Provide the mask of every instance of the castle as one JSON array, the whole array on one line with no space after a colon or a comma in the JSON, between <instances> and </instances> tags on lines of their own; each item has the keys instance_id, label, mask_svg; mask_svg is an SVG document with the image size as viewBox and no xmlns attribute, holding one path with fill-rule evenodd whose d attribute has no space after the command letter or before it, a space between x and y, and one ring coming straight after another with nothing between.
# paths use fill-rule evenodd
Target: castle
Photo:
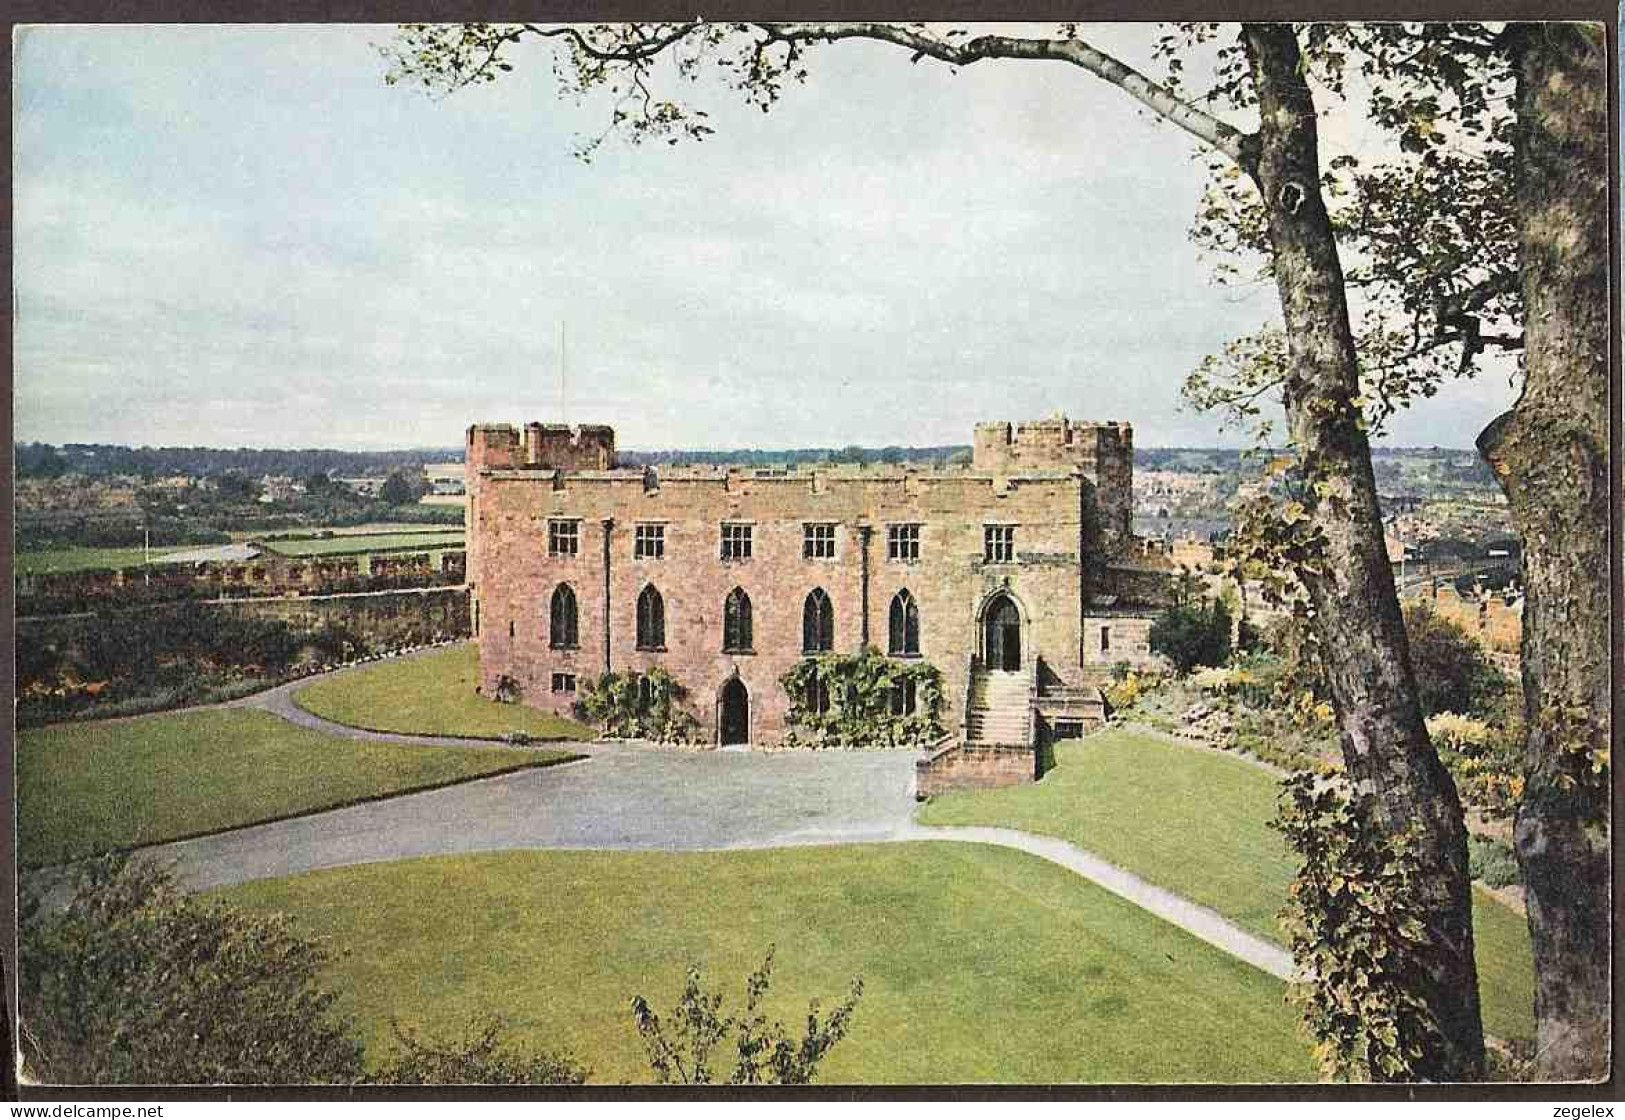
<instances>
[{"instance_id":1,"label":"castle","mask_svg":"<svg viewBox=\"0 0 1625 1120\"><path fill-rule=\"evenodd\" d=\"M617 466L614 431L605 426L475 425L467 429L467 565L483 692L492 695L502 677L515 682L525 703L567 714L582 684L607 670L644 672L661 665L688 690L692 713L715 744L771 743L786 734L790 703L779 678L804 655L876 648L889 657L928 660L945 676L947 729L967 742L1030 747L1042 738L1077 733L1103 718L1097 683L1112 665L1149 662L1149 622L1164 594L1167 573L1147 567L1131 535L1133 433L1128 423L1083 423L1057 419L977 424L970 468L811 466L795 469Z\"/></svg>"}]
</instances>

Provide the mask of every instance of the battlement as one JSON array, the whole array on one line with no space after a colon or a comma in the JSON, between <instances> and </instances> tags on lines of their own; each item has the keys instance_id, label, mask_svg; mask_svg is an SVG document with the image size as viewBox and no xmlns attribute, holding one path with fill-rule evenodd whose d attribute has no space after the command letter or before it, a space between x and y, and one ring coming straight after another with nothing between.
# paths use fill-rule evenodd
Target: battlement
<instances>
[{"instance_id":1,"label":"battlement","mask_svg":"<svg viewBox=\"0 0 1625 1120\"><path fill-rule=\"evenodd\" d=\"M531 422L524 426L523 433L508 424L474 424L467 431L466 461L471 476L481 470L532 468L574 471L615 469L616 463L614 430L610 426L585 424L577 426Z\"/></svg>"},{"instance_id":2,"label":"battlement","mask_svg":"<svg viewBox=\"0 0 1625 1120\"><path fill-rule=\"evenodd\" d=\"M1122 422L1074 422L1062 415L1047 419L1012 422L1005 421L978 423L974 428L973 469L1009 472L1024 470L1075 466L1091 471L1132 459L1132 425Z\"/></svg>"}]
</instances>

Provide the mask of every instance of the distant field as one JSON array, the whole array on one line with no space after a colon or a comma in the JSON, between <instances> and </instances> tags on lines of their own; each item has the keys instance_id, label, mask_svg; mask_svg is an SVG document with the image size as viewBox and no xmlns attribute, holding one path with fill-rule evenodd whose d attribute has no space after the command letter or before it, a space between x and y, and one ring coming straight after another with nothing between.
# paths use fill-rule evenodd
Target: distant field
<instances>
[{"instance_id":1,"label":"distant field","mask_svg":"<svg viewBox=\"0 0 1625 1120\"><path fill-rule=\"evenodd\" d=\"M292 539L312 539L329 532L336 536L370 535L392 533L416 533L450 531L460 531L453 525L429 525L418 522L377 522L352 526L324 527L293 531L281 530L274 531L275 535L286 536ZM259 529L231 530L229 534L233 541L243 542L251 540L263 539L270 531Z\"/></svg>"},{"instance_id":2,"label":"distant field","mask_svg":"<svg viewBox=\"0 0 1625 1120\"><path fill-rule=\"evenodd\" d=\"M427 532L409 532L378 534L349 534L328 539L314 538L301 538L266 542L269 549L282 555L292 557L302 557L361 554L374 552L443 549L462 546L465 536L460 528Z\"/></svg>"},{"instance_id":3,"label":"distant field","mask_svg":"<svg viewBox=\"0 0 1625 1120\"><path fill-rule=\"evenodd\" d=\"M143 563L146 554L142 548L74 548L14 553L14 574L36 574L138 567ZM188 551L205 546L167 547L163 549L153 549L150 556L156 564L164 555Z\"/></svg>"}]
</instances>

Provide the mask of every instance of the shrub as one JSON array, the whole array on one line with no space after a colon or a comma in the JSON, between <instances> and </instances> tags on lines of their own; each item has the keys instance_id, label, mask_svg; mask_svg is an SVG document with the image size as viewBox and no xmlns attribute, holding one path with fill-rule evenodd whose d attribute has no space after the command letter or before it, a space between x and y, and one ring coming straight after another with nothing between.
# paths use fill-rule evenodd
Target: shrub
<instances>
[{"instance_id":1,"label":"shrub","mask_svg":"<svg viewBox=\"0 0 1625 1120\"><path fill-rule=\"evenodd\" d=\"M477 1084L496 1085L555 1084L582 1084L591 1072L566 1053L526 1052L502 1040L503 1021L495 1016L471 1019L458 1039L423 1038L392 1020L396 1049L390 1059L366 1079L380 1085Z\"/></svg>"},{"instance_id":2,"label":"shrub","mask_svg":"<svg viewBox=\"0 0 1625 1120\"><path fill-rule=\"evenodd\" d=\"M594 724L607 736L617 738L643 738L666 743L694 743L700 740L699 722L681 705L689 692L664 669L656 666L643 675L633 671L605 673L582 687L574 708L578 717Z\"/></svg>"},{"instance_id":3,"label":"shrub","mask_svg":"<svg viewBox=\"0 0 1625 1120\"><path fill-rule=\"evenodd\" d=\"M1471 877L1479 880L1491 887L1498 888L1522 883L1521 869L1510 846L1494 838L1470 834L1468 842L1469 872Z\"/></svg>"},{"instance_id":4,"label":"shrub","mask_svg":"<svg viewBox=\"0 0 1625 1120\"><path fill-rule=\"evenodd\" d=\"M1488 722L1448 712L1428 717L1427 727L1441 760L1451 773L1463 802L1489 817L1505 818L1513 815L1522 796L1524 781L1521 770L1522 722L1515 708L1505 723L1493 726Z\"/></svg>"},{"instance_id":5,"label":"shrub","mask_svg":"<svg viewBox=\"0 0 1625 1120\"><path fill-rule=\"evenodd\" d=\"M1237 623L1236 647L1239 652L1246 654L1252 654L1264 649L1264 638L1263 631L1256 624L1244 617Z\"/></svg>"},{"instance_id":6,"label":"shrub","mask_svg":"<svg viewBox=\"0 0 1625 1120\"><path fill-rule=\"evenodd\" d=\"M818 1000L810 1002L804 1033L795 1040L779 1021L769 1025L758 1007L770 984L774 952L771 945L762 966L746 980L746 1006L740 1018L720 1016L723 994L705 992L698 964L689 966L685 986L668 1020L662 1020L641 995L632 998L632 1015L650 1064L660 1083L707 1084L715 1079L710 1063L712 1049L737 1030L734 1067L727 1079L730 1084L810 1084L821 1061L846 1034L863 989L862 977L854 977L847 997L825 1018L820 1020Z\"/></svg>"},{"instance_id":7,"label":"shrub","mask_svg":"<svg viewBox=\"0 0 1625 1120\"><path fill-rule=\"evenodd\" d=\"M507 674L503 674L498 677L494 690L493 698L497 703L510 704L518 703L522 696L522 687L515 677Z\"/></svg>"},{"instance_id":8,"label":"shrub","mask_svg":"<svg viewBox=\"0 0 1625 1120\"><path fill-rule=\"evenodd\" d=\"M1426 980L1419 958L1429 945L1418 884L1421 873L1410 837L1389 837L1375 828L1370 795L1351 792L1344 783L1296 773L1283 781L1274 826L1303 860L1291 889L1291 901L1281 917L1302 980L1293 983L1288 997L1299 1006L1305 1031L1314 1041L1314 1055L1324 1074L1346 1080L1403 1080L1437 1037L1437 1027L1417 991Z\"/></svg>"},{"instance_id":9,"label":"shrub","mask_svg":"<svg viewBox=\"0 0 1625 1120\"><path fill-rule=\"evenodd\" d=\"M893 661L872 648L857 656L830 654L800 660L779 679L790 700L788 743L824 747L850 748L867 747L922 748L934 742L944 734L941 716L945 703L941 672L926 661ZM903 702L910 690L915 697L912 713ZM827 704L813 704L815 698L827 700Z\"/></svg>"},{"instance_id":10,"label":"shrub","mask_svg":"<svg viewBox=\"0 0 1625 1120\"><path fill-rule=\"evenodd\" d=\"M1115 712L1132 708L1147 689L1146 679L1134 672L1130 671L1120 679L1115 678L1102 688L1102 693L1108 707Z\"/></svg>"},{"instance_id":11,"label":"shrub","mask_svg":"<svg viewBox=\"0 0 1625 1120\"><path fill-rule=\"evenodd\" d=\"M1196 665L1221 666L1229 660L1231 649L1230 610L1223 602L1216 600L1204 606L1200 604L1180 604L1166 610L1153 623L1150 633L1150 644L1153 651L1166 656L1180 675L1188 674Z\"/></svg>"},{"instance_id":12,"label":"shrub","mask_svg":"<svg viewBox=\"0 0 1625 1120\"><path fill-rule=\"evenodd\" d=\"M1485 722L1452 712L1442 712L1429 716L1426 720L1427 732L1437 748L1452 750L1467 756L1476 756L1482 754L1490 742L1491 730Z\"/></svg>"},{"instance_id":13,"label":"shrub","mask_svg":"<svg viewBox=\"0 0 1625 1120\"><path fill-rule=\"evenodd\" d=\"M1438 614L1425 601L1405 604L1404 615L1412 662L1424 715L1446 712L1486 715L1495 707L1507 688L1507 682L1471 635L1450 619Z\"/></svg>"},{"instance_id":14,"label":"shrub","mask_svg":"<svg viewBox=\"0 0 1625 1120\"><path fill-rule=\"evenodd\" d=\"M321 943L298 936L283 915L259 916L182 893L168 871L121 855L81 863L71 879L71 898L64 911L46 914L38 896L24 896L19 933L19 999L23 1055L32 1076L54 1083L89 1084L279 1083L350 1082L361 1074L362 1048L335 1009L336 995L319 984L330 957Z\"/></svg>"}]
</instances>

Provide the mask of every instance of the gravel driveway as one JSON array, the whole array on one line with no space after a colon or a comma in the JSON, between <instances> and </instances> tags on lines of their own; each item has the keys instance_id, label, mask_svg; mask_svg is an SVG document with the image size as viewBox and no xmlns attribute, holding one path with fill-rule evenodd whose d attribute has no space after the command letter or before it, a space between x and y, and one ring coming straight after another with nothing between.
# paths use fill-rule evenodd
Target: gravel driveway
<instances>
[{"instance_id":1,"label":"gravel driveway","mask_svg":"<svg viewBox=\"0 0 1625 1120\"><path fill-rule=\"evenodd\" d=\"M197 889L327 867L442 853L524 848L607 848L704 849L886 840L910 831L916 751L788 752L680 751L597 745L587 760L492 778L147 849L155 857L174 860L181 882Z\"/></svg>"}]
</instances>

